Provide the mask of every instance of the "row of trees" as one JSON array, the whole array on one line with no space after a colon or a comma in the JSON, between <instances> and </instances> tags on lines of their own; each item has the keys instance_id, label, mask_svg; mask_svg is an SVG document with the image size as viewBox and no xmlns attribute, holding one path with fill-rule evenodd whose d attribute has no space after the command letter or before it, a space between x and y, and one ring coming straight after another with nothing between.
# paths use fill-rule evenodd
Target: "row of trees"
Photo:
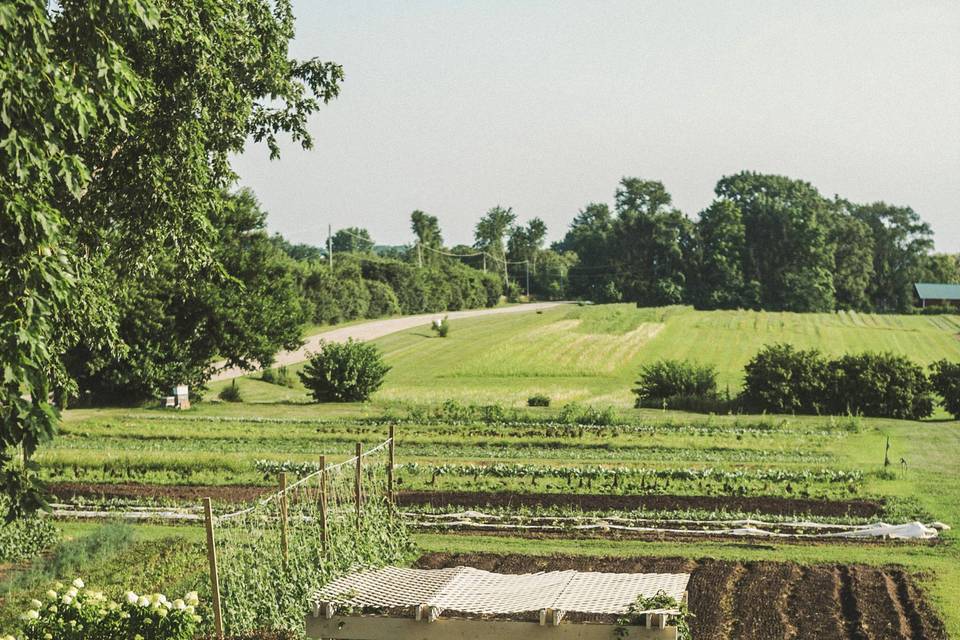
<instances>
[{"instance_id":1,"label":"row of trees","mask_svg":"<svg viewBox=\"0 0 960 640\"><path fill-rule=\"evenodd\" d=\"M839 309L904 313L913 307L913 283L922 281L960 282L960 267L955 256L933 255L932 229L911 209L880 202L864 205L822 196L811 184L781 176L745 172L721 178L715 188L716 200L693 221L672 205L672 198L661 182L624 177L616 191L614 207L593 202L580 211L557 250L574 252L579 261L569 274L569 293L601 301L630 301L646 306L686 303L702 308L750 308L795 311L828 311Z\"/></svg>"}]
</instances>

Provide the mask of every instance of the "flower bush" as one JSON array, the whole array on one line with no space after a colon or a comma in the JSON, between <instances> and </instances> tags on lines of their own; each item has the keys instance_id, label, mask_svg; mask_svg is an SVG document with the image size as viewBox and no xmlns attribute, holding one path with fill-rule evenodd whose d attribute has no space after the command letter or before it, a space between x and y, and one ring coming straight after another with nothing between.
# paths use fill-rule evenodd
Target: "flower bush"
<instances>
[{"instance_id":1,"label":"flower bush","mask_svg":"<svg viewBox=\"0 0 960 640\"><path fill-rule=\"evenodd\" d=\"M198 634L201 617L195 612L199 602L195 591L171 602L162 594L139 595L129 591L121 603L110 600L100 592L86 588L82 579L78 578L67 588L59 582L45 594L45 601L33 600L30 609L23 614L25 640L114 640L121 638L136 640L190 640ZM0 636L0 640L18 640L13 635Z\"/></svg>"}]
</instances>

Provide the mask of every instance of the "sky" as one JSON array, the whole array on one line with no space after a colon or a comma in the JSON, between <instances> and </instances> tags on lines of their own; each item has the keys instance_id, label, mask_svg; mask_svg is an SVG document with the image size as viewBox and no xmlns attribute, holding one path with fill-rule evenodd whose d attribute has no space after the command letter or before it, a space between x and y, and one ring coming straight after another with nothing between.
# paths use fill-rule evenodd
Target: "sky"
<instances>
[{"instance_id":1,"label":"sky","mask_svg":"<svg viewBox=\"0 0 960 640\"><path fill-rule=\"evenodd\" d=\"M253 189L269 213L269 227L295 242L325 244L327 227L366 226L378 244L411 243L409 213L418 208L438 217L446 244L470 243L477 218L494 205L511 206L521 222L538 215L548 224L550 240L560 239L576 213L590 201L611 202L619 179L627 175L663 181L679 208L692 217L709 205L718 178L745 169L809 180L827 197L838 194L856 202L884 201L912 207L933 227L938 251L960 252L960 2L857 0L545 1L426 2L294 0L298 30L290 54L336 61L346 69L341 96L310 117L316 147L306 152L291 142L283 145L281 160L271 161L266 146L252 144L233 162L242 185Z\"/></svg>"}]
</instances>

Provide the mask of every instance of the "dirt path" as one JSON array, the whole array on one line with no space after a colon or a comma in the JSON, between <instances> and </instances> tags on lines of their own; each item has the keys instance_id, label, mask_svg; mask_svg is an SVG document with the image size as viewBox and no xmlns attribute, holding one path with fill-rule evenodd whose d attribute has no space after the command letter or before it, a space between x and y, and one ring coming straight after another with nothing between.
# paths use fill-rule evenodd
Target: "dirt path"
<instances>
[{"instance_id":1,"label":"dirt path","mask_svg":"<svg viewBox=\"0 0 960 640\"><path fill-rule=\"evenodd\" d=\"M393 333L429 324L436 318L447 316L452 320L485 316L538 311L570 303L558 302L543 302L488 309L469 310L445 313L433 313L371 321L331 330L307 337L304 345L293 351L283 351L277 354L275 366L288 365L302 362L308 359L307 353L317 350L321 340L332 342L343 342L350 338L358 340L372 340ZM211 381L227 380L245 375L251 372L238 368L227 368L219 371L211 377ZM218 368L226 364L221 362L216 365Z\"/></svg>"}]
</instances>

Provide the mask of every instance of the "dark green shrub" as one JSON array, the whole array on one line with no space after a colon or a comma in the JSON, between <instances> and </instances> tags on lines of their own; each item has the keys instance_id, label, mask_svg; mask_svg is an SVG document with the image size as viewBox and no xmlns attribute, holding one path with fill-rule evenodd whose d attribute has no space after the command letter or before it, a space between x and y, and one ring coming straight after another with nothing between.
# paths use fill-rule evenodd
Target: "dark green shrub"
<instances>
[{"instance_id":1,"label":"dark green shrub","mask_svg":"<svg viewBox=\"0 0 960 640\"><path fill-rule=\"evenodd\" d=\"M672 406L669 400L681 398L711 400L717 397L716 371L713 366L675 360L663 360L644 366L633 390L637 397L636 407L651 407Z\"/></svg>"},{"instance_id":2,"label":"dark green shrub","mask_svg":"<svg viewBox=\"0 0 960 640\"><path fill-rule=\"evenodd\" d=\"M15 520L5 524L0 524L0 562L6 563L17 562L30 559L37 556L43 551L52 547L59 541L60 535L58 530L49 518L31 517ZM2 500L3 509L7 509L6 500Z\"/></svg>"},{"instance_id":3,"label":"dark green shrub","mask_svg":"<svg viewBox=\"0 0 960 640\"><path fill-rule=\"evenodd\" d=\"M261 374L261 380L269 383L292 388L295 386L295 380L286 366L281 366L276 368L265 368Z\"/></svg>"},{"instance_id":4,"label":"dark green shrub","mask_svg":"<svg viewBox=\"0 0 960 640\"><path fill-rule=\"evenodd\" d=\"M930 380L933 388L942 399L942 403L946 410L956 418L960 419L960 363L953 363L946 360L942 360L933 364Z\"/></svg>"},{"instance_id":5,"label":"dark green shrub","mask_svg":"<svg viewBox=\"0 0 960 640\"><path fill-rule=\"evenodd\" d=\"M442 319L434 321L431 326L432 331L438 334L439 337L444 338L448 335L450 328L449 320L447 316L444 316Z\"/></svg>"},{"instance_id":6,"label":"dark green shrub","mask_svg":"<svg viewBox=\"0 0 960 640\"><path fill-rule=\"evenodd\" d=\"M610 426L617 423L616 414L612 407L608 406L603 408L599 408L592 406L584 406L573 402L563 406L557 418L559 422L567 424L593 425L600 426Z\"/></svg>"},{"instance_id":7,"label":"dark green shrub","mask_svg":"<svg viewBox=\"0 0 960 640\"><path fill-rule=\"evenodd\" d=\"M834 413L847 413L873 417L884 417L906 419L919 419L930 416L933 410L932 388L922 368L903 356L890 353L864 353L855 355L846 355L829 363L829 375L831 404L829 410Z\"/></svg>"},{"instance_id":8,"label":"dark green shrub","mask_svg":"<svg viewBox=\"0 0 960 640\"><path fill-rule=\"evenodd\" d=\"M764 347L745 367L745 382L742 397L743 404L752 410L776 413L820 413L828 409L827 387L829 375L827 363L817 350L798 350L788 344L776 344Z\"/></svg>"},{"instance_id":9,"label":"dark green shrub","mask_svg":"<svg viewBox=\"0 0 960 640\"><path fill-rule=\"evenodd\" d=\"M382 356L375 345L349 339L346 343L329 343L321 340L319 351L311 355L309 362L299 374L301 380L317 402L349 402L364 401L382 385L384 378L390 367L383 362Z\"/></svg>"},{"instance_id":10,"label":"dark green shrub","mask_svg":"<svg viewBox=\"0 0 960 640\"><path fill-rule=\"evenodd\" d=\"M527 401L527 405L531 407L549 407L551 401L549 396L542 394L536 394L529 397Z\"/></svg>"},{"instance_id":11,"label":"dark green shrub","mask_svg":"<svg viewBox=\"0 0 960 640\"><path fill-rule=\"evenodd\" d=\"M218 395L219 399L228 402L241 402L243 401L241 393L236 383L236 379L234 379L229 386L223 388Z\"/></svg>"},{"instance_id":12,"label":"dark green shrub","mask_svg":"<svg viewBox=\"0 0 960 640\"><path fill-rule=\"evenodd\" d=\"M371 318L376 318L397 315L401 313L400 305L396 295L390 286L382 282L373 280L364 282L369 292L369 302L366 317Z\"/></svg>"}]
</instances>

